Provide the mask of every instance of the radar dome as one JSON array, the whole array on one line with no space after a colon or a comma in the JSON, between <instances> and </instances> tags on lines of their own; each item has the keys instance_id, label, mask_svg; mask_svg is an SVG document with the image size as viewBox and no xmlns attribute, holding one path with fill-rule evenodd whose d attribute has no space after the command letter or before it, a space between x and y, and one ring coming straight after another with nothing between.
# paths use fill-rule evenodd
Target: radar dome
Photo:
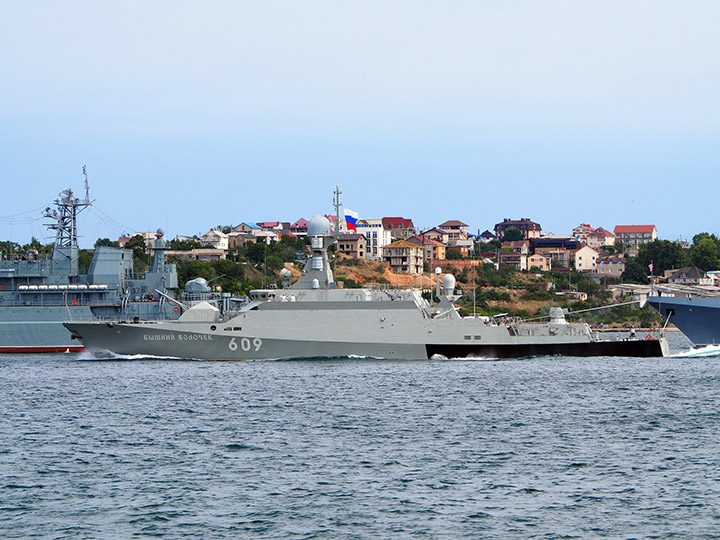
<instances>
[{"instance_id":1,"label":"radar dome","mask_svg":"<svg viewBox=\"0 0 720 540\"><path fill-rule=\"evenodd\" d=\"M331 236L333 235L331 222L325 217L320 215L316 215L311 218L308 224L307 231L308 236Z\"/></svg>"},{"instance_id":2,"label":"radar dome","mask_svg":"<svg viewBox=\"0 0 720 540\"><path fill-rule=\"evenodd\" d=\"M453 294L456 282L455 277L451 274L446 274L443 278L443 288L446 295Z\"/></svg>"},{"instance_id":3,"label":"radar dome","mask_svg":"<svg viewBox=\"0 0 720 540\"><path fill-rule=\"evenodd\" d=\"M292 279L292 273L289 269L285 268L283 268L280 272L280 277L283 281Z\"/></svg>"}]
</instances>

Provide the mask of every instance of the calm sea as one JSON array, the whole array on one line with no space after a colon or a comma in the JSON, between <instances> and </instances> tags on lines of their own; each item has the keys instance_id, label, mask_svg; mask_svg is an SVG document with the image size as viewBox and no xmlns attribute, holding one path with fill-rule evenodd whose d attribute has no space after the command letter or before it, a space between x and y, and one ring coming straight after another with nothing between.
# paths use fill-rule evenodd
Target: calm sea
<instances>
[{"instance_id":1,"label":"calm sea","mask_svg":"<svg viewBox=\"0 0 720 540\"><path fill-rule=\"evenodd\" d=\"M4 538L203 538L351 539L424 538L720 538L720 359L539 358L517 361L429 361L407 362L364 360L224 363L169 361L95 361L76 354L0 357L0 536Z\"/></svg>"}]
</instances>

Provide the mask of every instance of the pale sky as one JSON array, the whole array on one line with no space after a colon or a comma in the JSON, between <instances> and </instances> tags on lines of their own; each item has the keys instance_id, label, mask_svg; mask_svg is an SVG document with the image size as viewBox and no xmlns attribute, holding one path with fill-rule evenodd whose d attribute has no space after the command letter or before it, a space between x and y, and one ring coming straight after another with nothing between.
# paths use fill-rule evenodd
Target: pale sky
<instances>
[{"instance_id":1,"label":"pale sky","mask_svg":"<svg viewBox=\"0 0 720 540\"><path fill-rule=\"evenodd\" d=\"M40 213L66 187L82 193L82 165L86 163L95 206L79 220L85 248L99 238L164 227L167 236L202 234L215 225L236 225L244 221L290 221L332 211L332 190L339 183L345 205L365 218L403 215L424 228L455 218L482 232L505 218L530 217L547 231L562 235L582 222L612 230L617 224L655 224L662 239L688 239L702 231L720 233L716 217L720 175L720 3L715 0L533 1L220 1L0 1L0 172L5 194L0 199L0 238L26 243L32 235L49 242Z\"/></svg>"}]
</instances>

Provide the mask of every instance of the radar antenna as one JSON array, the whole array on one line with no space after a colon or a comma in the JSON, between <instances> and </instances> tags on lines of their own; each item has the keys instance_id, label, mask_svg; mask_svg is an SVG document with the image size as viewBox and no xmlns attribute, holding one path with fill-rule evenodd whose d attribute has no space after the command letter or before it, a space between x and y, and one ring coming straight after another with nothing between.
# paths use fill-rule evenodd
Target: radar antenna
<instances>
[{"instance_id":1,"label":"radar antenna","mask_svg":"<svg viewBox=\"0 0 720 540\"><path fill-rule=\"evenodd\" d=\"M59 193L60 197L53 202L58 210L51 210L49 207L45 209L44 217L53 220L55 223L47 224L48 228L56 230L55 248L78 248L77 235L77 214L84 209L92 204L89 198L89 191L85 166L83 166L83 174L85 175L86 199L83 201L75 197L73 191L69 188Z\"/></svg>"},{"instance_id":2,"label":"radar antenna","mask_svg":"<svg viewBox=\"0 0 720 540\"><path fill-rule=\"evenodd\" d=\"M90 204L89 199L89 186L87 174L86 169L86 165L82 165L82 171L85 178L85 190L86 194L85 201L88 205Z\"/></svg>"},{"instance_id":3,"label":"radar antenna","mask_svg":"<svg viewBox=\"0 0 720 540\"><path fill-rule=\"evenodd\" d=\"M337 184L335 189L334 196L333 205L336 211L336 217L334 235L336 242L339 238L340 216L340 208L343 204L341 200L340 201L340 196L342 192Z\"/></svg>"}]
</instances>

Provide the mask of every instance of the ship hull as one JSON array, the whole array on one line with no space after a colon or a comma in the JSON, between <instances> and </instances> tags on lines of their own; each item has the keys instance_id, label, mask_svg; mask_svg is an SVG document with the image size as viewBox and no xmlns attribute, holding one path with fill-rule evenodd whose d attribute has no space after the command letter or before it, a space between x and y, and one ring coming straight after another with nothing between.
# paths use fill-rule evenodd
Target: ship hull
<instances>
[{"instance_id":1,"label":"ship hull","mask_svg":"<svg viewBox=\"0 0 720 540\"><path fill-rule=\"evenodd\" d=\"M4 307L0 312L0 353L26 353L77 352L83 350L83 345L73 338L63 324L69 318L83 320L94 319L89 309L83 306L65 308L61 306L29 307L18 307Z\"/></svg>"},{"instance_id":2,"label":"ship hull","mask_svg":"<svg viewBox=\"0 0 720 540\"><path fill-rule=\"evenodd\" d=\"M664 297L651 296L648 301L655 308L681 331L697 346L720 344L720 298L684 297Z\"/></svg>"},{"instance_id":3,"label":"ship hull","mask_svg":"<svg viewBox=\"0 0 720 540\"><path fill-rule=\"evenodd\" d=\"M78 340L73 339L71 334L63 324L68 321L100 321L96 312L103 316L117 318L118 308L114 306L71 306L4 306L0 311L0 353L37 353L80 352L85 348ZM131 312L144 315L148 318L162 316L170 319L170 310L166 307L167 313L156 307L157 303L145 302L142 306L130 304Z\"/></svg>"},{"instance_id":4,"label":"ship hull","mask_svg":"<svg viewBox=\"0 0 720 540\"><path fill-rule=\"evenodd\" d=\"M667 343L664 339L640 340L595 341L585 336L569 336L564 339L534 340L529 336L502 339L507 329L500 327L495 339L490 335L484 336L486 343L464 344L467 328L463 325L455 328L451 325L433 328L433 342L419 339L420 332L404 331L401 327L396 332L385 334L385 341L365 339L357 335L353 338L349 332L338 332L286 339L267 333L239 333L205 330L206 326L177 323L158 324L66 323L67 328L98 358L110 353L115 355L210 360L231 360L363 357L416 360L436 357L457 358L518 358L543 355L657 357L667 355Z\"/></svg>"}]
</instances>

